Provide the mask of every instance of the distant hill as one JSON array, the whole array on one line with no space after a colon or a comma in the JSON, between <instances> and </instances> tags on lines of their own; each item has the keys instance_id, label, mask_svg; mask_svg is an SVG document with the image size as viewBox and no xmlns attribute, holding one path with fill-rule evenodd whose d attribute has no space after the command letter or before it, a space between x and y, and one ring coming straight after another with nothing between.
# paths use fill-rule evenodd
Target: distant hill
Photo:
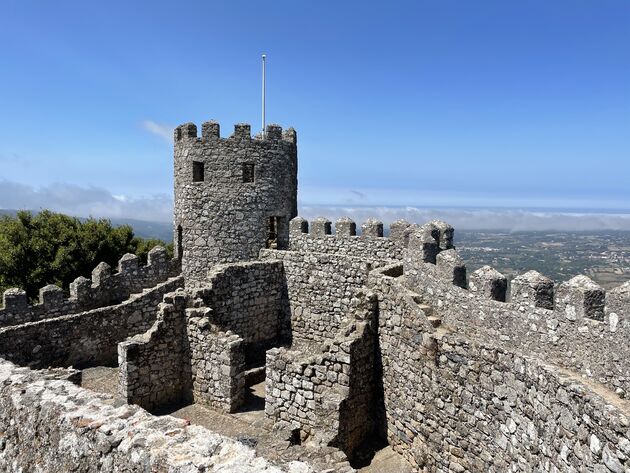
<instances>
[{"instance_id":1,"label":"distant hill","mask_svg":"<svg viewBox=\"0 0 630 473\"><path fill-rule=\"evenodd\" d=\"M135 235L144 238L156 238L168 243L172 241L173 234L172 226L170 223L160 222L153 222L134 219L118 218L110 218L111 223L116 226L127 224L133 228ZM9 209L0 209L0 216L5 215L14 216L17 214L17 210ZM84 218L80 218L81 220L85 220Z\"/></svg>"},{"instance_id":2,"label":"distant hill","mask_svg":"<svg viewBox=\"0 0 630 473\"><path fill-rule=\"evenodd\" d=\"M131 219L110 219L113 225L120 225L127 224L132 227L136 236L144 238L157 238L169 244L173 239L173 229L172 224L163 222L154 222Z\"/></svg>"}]
</instances>

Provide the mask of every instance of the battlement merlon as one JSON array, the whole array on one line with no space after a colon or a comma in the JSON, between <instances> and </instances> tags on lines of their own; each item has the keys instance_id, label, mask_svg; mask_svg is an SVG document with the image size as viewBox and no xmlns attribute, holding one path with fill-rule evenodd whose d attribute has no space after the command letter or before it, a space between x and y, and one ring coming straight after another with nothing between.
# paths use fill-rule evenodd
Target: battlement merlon
<instances>
[{"instance_id":1,"label":"battlement merlon","mask_svg":"<svg viewBox=\"0 0 630 473\"><path fill-rule=\"evenodd\" d=\"M266 126L265 132L252 137L251 132L251 125L244 123L235 124L233 134L226 138L220 137L220 124L213 120L202 123L202 130L201 137L198 137L198 130L196 125L190 122L180 125L174 129L174 141L175 145L198 141L209 143L227 140L256 143L264 142L268 143L279 142L289 143L293 145L297 145L297 134L294 128L291 127L283 131L282 127L276 124L270 124Z\"/></svg>"}]
</instances>

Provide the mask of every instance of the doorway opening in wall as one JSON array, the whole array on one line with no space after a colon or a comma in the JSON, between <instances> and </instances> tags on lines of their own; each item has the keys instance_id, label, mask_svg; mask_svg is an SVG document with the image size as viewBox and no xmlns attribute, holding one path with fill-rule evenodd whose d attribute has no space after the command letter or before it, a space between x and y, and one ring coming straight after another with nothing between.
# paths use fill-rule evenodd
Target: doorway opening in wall
<instances>
[{"instance_id":1,"label":"doorway opening in wall","mask_svg":"<svg viewBox=\"0 0 630 473\"><path fill-rule=\"evenodd\" d=\"M244 351L245 357L244 377L245 381L244 386L244 402L238 412L244 412L263 411L265 406L265 390L266 368L266 351L276 345L275 341L271 343L248 343Z\"/></svg>"},{"instance_id":2,"label":"doorway opening in wall","mask_svg":"<svg viewBox=\"0 0 630 473\"><path fill-rule=\"evenodd\" d=\"M256 381L250 384L246 382L245 391L244 404L239 410L239 412L243 412L264 411L265 405L265 379L261 381ZM264 369L263 374L264 376Z\"/></svg>"},{"instance_id":3,"label":"doorway opening in wall","mask_svg":"<svg viewBox=\"0 0 630 473\"><path fill-rule=\"evenodd\" d=\"M266 244L266 248L273 249L278 249L278 235L279 231L280 217L274 216L268 217L267 237Z\"/></svg>"}]
</instances>

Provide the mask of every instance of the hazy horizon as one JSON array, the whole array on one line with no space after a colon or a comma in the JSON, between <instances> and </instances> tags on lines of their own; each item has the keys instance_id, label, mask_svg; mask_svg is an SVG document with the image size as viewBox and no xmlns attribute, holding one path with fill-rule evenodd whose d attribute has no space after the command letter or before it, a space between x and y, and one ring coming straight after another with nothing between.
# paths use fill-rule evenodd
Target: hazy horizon
<instances>
[{"instance_id":1,"label":"hazy horizon","mask_svg":"<svg viewBox=\"0 0 630 473\"><path fill-rule=\"evenodd\" d=\"M314 205L299 201L298 206L299 215L309 220L322 216L329 218L332 222L341 217L351 217L359 224L368 218L378 218L388 225L395 220L404 219L417 224L436 219L446 220L458 230L521 231L630 231L630 210L625 211L609 209L558 209L487 207L463 207L381 206L364 206ZM82 201L72 198L73 192L60 192L58 188L54 193L36 193L42 200L34 198L26 199L30 205L4 206L0 210L25 210L38 211L47 209L79 217L109 218L116 220L135 220L142 222L168 225L172 224L172 202L169 198L132 201L119 200L115 197L102 192L94 191L94 195L106 199L102 200L86 198L90 193L90 189L81 189L84 194ZM26 201L18 197L14 201ZM3 187L0 187L1 196Z\"/></svg>"}]
</instances>

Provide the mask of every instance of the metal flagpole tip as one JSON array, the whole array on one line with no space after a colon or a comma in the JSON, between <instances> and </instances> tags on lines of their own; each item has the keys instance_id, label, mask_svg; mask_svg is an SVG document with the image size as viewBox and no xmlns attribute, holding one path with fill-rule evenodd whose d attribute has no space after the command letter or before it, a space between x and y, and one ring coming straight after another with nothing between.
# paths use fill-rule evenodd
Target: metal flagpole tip
<instances>
[{"instance_id":1,"label":"metal flagpole tip","mask_svg":"<svg viewBox=\"0 0 630 473\"><path fill-rule=\"evenodd\" d=\"M265 59L266 59L266 54L262 54L262 58Z\"/></svg>"}]
</instances>

